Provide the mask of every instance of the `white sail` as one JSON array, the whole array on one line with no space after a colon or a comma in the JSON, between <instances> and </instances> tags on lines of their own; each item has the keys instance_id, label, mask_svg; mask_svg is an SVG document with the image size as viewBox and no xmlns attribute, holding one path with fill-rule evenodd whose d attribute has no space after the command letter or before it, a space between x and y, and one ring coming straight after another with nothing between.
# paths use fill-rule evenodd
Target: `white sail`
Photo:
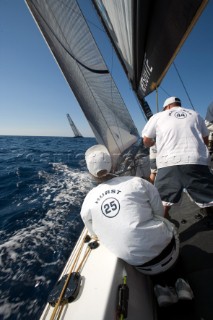
<instances>
[{"instance_id":1,"label":"white sail","mask_svg":"<svg viewBox=\"0 0 213 320\"><path fill-rule=\"evenodd\" d=\"M61 1L47 0L25 0L42 33L59 65L79 103L94 133L98 143L103 144L107 147L113 158L113 166L116 166L115 159L120 155L132 144L138 140L139 136L138 132L135 126L116 85L111 76L85 20L76 0L65 0ZM124 135L118 134L120 131L128 133Z\"/></svg>"}]
</instances>

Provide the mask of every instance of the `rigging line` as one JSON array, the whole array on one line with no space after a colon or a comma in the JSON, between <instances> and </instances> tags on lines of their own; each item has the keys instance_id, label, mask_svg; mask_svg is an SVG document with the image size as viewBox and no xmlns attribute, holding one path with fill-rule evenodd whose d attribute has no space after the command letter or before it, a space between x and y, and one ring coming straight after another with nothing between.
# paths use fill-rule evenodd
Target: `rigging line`
<instances>
[{"instance_id":1,"label":"rigging line","mask_svg":"<svg viewBox=\"0 0 213 320\"><path fill-rule=\"evenodd\" d=\"M54 32L52 28L48 25L46 21L42 15L33 3L30 4L34 7L34 9L42 20L59 43L69 56L73 59L79 64L86 69L91 72L101 74L106 74L110 72L107 70L101 70L93 69L87 66L75 57L63 44ZM55 17L52 11L51 9L51 11L54 18L55 18ZM58 26L61 31L61 28L59 24L58 25ZM57 22L56 18L55 21L57 24ZM67 45L69 46L68 42ZM63 35L63 32L62 33ZM65 40L66 42L66 39Z\"/></svg>"},{"instance_id":2,"label":"rigging line","mask_svg":"<svg viewBox=\"0 0 213 320\"><path fill-rule=\"evenodd\" d=\"M145 121L146 122L147 122L147 118L144 111L138 98L136 93L134 92L136 99L136 101L140 111L141 111L143 117ZM131 90L131 87L130 88Z\"/></svg>"},{"instance_id":3,"label":"rigging line","mask_svg":"<svg viewBox=\"0 0 213 320\"><path fill-rule=\"evenodd\" d=\"M163 86L158 87L163 91L164 91L164 94L165 92L167 96L170 97L171 95L163 88L161 87Z\"/></svg>"},{"instance_id":4,"label":"rigging line","mask_svg":"<svg viewBox=\"0 0 213 320\"><path fill-rule=\"evenodd\" d=\"M114 58L113 54L114 50L113 52L113 47L111 43L111 67L110 74L113 75L113 71L114 63L113 56ZM115 108L117 106L114 106L113 94L112 91L113 85L112 81L114 81L113 78L113 76L111 78L111 96L112 104ZM124 147L123 141L122 140L122 136L120 132L120 127L118 125L117 121L117 117L115 117L117 128L119 131L121 139L122 146ZM119 146L117 145L119 149L120 150Z\"/></svg>"},{"instance_id":5,"label":"rigging line","mask_svg":"<svg viewBox=\"0 0 213 320\"><path fill-rule=\"evenodd\" d=\"M156 87L156 112L159 112L159 98L158 91L158 87Z\"/></svg>"},{"instance_id":6,"label":"rigging line","mask_svg":"<svg viewBox=\"0 0 213 320\"><path fill-rule=\"evenodd\" d=\"M184 88L186 94L190 102L193 109L194 111L195 109L191 100L185 86L182 79L181 78L177 68L174 62L173 63L173 64L177 73L182 84Z\"/></svg>"}]
</instances>

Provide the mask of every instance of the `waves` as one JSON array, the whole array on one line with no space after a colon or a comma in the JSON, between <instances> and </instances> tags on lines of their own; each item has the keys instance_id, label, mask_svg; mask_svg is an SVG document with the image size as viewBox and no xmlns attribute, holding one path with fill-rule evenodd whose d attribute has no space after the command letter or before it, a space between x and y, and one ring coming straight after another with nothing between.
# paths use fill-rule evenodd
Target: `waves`
<instances>
[{"instance_id":1,"label":"waves","mask_svg":"<svg viewBox=\"0 0 213 320\"><path fill-rule=\"evenodd\" d=\"M86 194L93 187L93 182L86 170L84 159L84 153L89 146L95 144L95 139L85 139L79 146L74 139L62 138L18 137L13 137L9 150L4 149L5 158L0 170L1 178L1 202L0 221L1 227L0 240L0 287L2 294L0 300L0 316L4 319L38 319L41 313L49 292L54 285L83 227L79 214L81 205Z\"/></svg>"}]
</instances>

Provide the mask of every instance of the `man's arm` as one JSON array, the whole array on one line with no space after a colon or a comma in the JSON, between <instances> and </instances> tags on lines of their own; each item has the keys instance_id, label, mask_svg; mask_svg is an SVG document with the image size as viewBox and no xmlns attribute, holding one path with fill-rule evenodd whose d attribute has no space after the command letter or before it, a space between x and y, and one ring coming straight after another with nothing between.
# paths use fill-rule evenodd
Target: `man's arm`
<instances>
[{"instance_id":1,"label":"man's arm","mask_svg":"<svg viewBox=\"0 0 213 320\"><path fill-rule=\"evenodd\" d=\"M145 147L149 147L153 146L156 142L155 143L156 133L156 122L159 116L160 115L156 114L151 117L144 127L143 131L142 129L142 134L143 142Z\"/></svg>"},{"instance_id":2,"label":"man's arm","mask_svg":"<svg viewBox=\"0 0 213 320\"><path fill-rule=\"evenodd\" d=\"M144 180L143 179L143 183L147 191L149 198L150 205L152 209L154 215L164 216L164 209L161 198L160 197L159 193L156 187L149 182Z\"/></svg>"},{"instance_id":3,"label":"man's arm","mask_svg":"<svg viewBox=\"0 0 213 320\"><path fill-rule=\"evenodd\" d=\"M208 136L204 137L203 136L203 140L206 146L208 146Z\"/></svg>"},{"instance_id":4,"label":"man's arm","mask_svg":"<svg viewBox=\"0 0 213 320\"><path fill-rule=\"evenodd\" d=\"M208 143L209 131L206 126L204 119L198 114L198 117L201 128L200 130L202 135L203 140L206 146L208 146Z\"/></svg>"},{"instance_id":5,"label":"man's arm","mask_svg":"<svg viewBox=\"0 0 213 320\"><path fill-rule=\"evenodd\" d=\"M92 226L92 216L90 208L89 210L88 200L87 202L88 194L84 201L82 205L80 214L83 221L85 225L85 226L88 230L90 235L92 236L96 236Z\"/></svg>"},{"instance_id":6,"label":"man's arm","mask_svg":"<svg viewBox=\"0 0 213 320\"><path fill-rule=\"evenodd\" d=\"M143 138L143 142L145 146L146 147L150 147L154 145L155 143L155 141L151 138L144 136Z\"/></svg>"}]
</instances>

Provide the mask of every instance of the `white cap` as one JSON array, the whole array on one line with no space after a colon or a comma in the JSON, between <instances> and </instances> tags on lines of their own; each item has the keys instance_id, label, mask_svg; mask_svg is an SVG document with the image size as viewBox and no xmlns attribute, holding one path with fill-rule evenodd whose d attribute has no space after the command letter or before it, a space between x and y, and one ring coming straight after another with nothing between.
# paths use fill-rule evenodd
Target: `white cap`
<instances>
[{"instance_id":1,"label":"white cap","mask_svg":"<svg viewBox=\"0 0 213 320\"><path fill-rule=\"evenodd\" d=\"M107 149L104 145L99 145L101 144L90 147L85 154L85 158L87 166L88 169L91 174L96 177L100 177L100 175L98 175L99 172L103 170L107 173L109 173L111 169L112 166L111 157Z\"/></svg>"},{"instance_id":2,"label":"white cap","mask_svg":"<svg viewBox=\"0 0 213 320\"><path fill-rule=\"evenodd\" d=\"M163 109L170 104L177 102L180 103L181 106L181 100L179 98L175 97L170 97L166 99L163 105Z\"/></svg>"}]
</instances>

